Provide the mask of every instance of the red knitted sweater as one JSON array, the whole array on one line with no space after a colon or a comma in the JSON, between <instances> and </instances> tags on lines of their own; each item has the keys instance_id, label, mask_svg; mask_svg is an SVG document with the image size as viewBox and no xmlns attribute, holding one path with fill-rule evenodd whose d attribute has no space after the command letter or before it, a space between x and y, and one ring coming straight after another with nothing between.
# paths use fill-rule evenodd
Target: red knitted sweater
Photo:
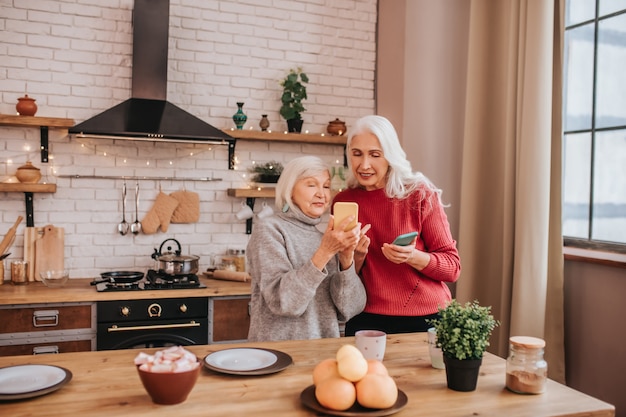
<instances>
[{"instance_id":1,"label":"red knitted sweater","mask_svg":"<svg viewBox=\"0 0 626 417\"><path fill-rule=\"evenodd\" d=\"M362 225L371 224L371 228L367 233L371 240L365 262L360 274L367 292L366 312L385 315L406 316L422 316L436 313L438 308L451 299L451 294L445 282L456 282L460 273L460 260L456 246L456 241L452 238L446 214L435 193L424 188L416 191L404 199L391 199L386 196L384 189L369 191L359 188L343 190L335 197L334 201L353 201L359 204L359 221ZM383 243L391 243L396 236L411 231L420 232L415 247L430 254L430 262L421 272L406 264L394 264L385 258L381 250Z\"/></svg>"}]
</instances>

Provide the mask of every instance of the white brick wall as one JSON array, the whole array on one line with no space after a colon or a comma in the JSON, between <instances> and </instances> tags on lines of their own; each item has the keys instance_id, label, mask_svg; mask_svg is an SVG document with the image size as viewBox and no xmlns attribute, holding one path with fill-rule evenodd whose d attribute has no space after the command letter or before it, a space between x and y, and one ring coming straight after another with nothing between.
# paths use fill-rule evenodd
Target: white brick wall
<instances>
[{"instance_id":1,"label":"white brick wall","mask_svg":"<svg viewBox=\"0 0 626 417\"><path fill-rule=\"evenodd\" d=\"M302 154L316 154L332 164L343 161L341 146L237 141L238 170L228 171L226 148L203 145L157 144L138 142L69 139L65 130L50 130L51 163L42 164L39 155L39 128L0 127L0 181L10 175L28 159L43 170L44 181L58 184L56 194L34 194L35 226L50 224L65 228L65 262L74 277L97 277L99 273L117 269L144 269L152 266L150 254L163 240L174 237L182 243L184 252L201 256L200 267L207 266L211 254L223 253L227 248L244 248L246 244L245 223L233 218L242 201L226 196L226 188L244 186L246 169L254 161L287 160ZM243 101L248 120L245 128L257 128L261 114L268 114L272 130L285 130L285 122L279 116L280 81L290 68L301 66L310 77L304 129L323 133L328 122L338 117L349 124L359 117L374 112L374 87L376 0L248 0L244 1L170 0L168 100L218 128L231 128L237 101ZM27 2L0 1L0 114L14 114L17 98L26 93L37 100L38 116L73 118L77 123L130 98L132 0L107 1L83 0L31 0ZM60 178L56 175L77 175L216 177L224 179L219 182L140 181L140 220L149 211L160 187L166 194L183 188L201 194L201 217L199 223L171 225L167 233L119 236L115 227L121 219L121 180ZM25 215L23 193L0 193L0 234L4 234L20 214ZM23 256L23 223L6 262ZM133 182L128 182L127 221L134 221ZM255 211L260 210L262 201L257 201Z\"/></svg>"}]
</instances>

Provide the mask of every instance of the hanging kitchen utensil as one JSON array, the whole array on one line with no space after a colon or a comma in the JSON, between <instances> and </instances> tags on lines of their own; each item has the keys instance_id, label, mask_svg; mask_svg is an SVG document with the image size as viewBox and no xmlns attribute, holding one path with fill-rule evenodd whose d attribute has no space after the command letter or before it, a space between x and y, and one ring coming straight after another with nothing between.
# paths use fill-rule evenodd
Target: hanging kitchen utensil
<instances>
[{"instance_id":1,"label":"hanging kitchen utensil","mask_svg":"<svg viewBox=\"0 0 626 417\"><path fill-rule=\"evenodd\" d=\"M23 219L23 216L18 216L13 226L10 228L0 244L0 254L4 254L12 244L14 240L17 228Z\"/></svg>"},{"instance_id":2,"label":"hanging kitchen utensil","mask_svg":"<svg viewBox=\"0 0 626 417\"><path fill-rule=\"evenodd\" d=\"M111 272L100 273L102 280L95 280L90 283L92 285L96 285L101 283L122 284L129 284L141 280L144 276L144 272L128 271L115 271Z\"/></svg>"},{"instance_id":3,"label":"hanging kitchen utensil","mask_svg":"<svg viewBox=\"0 0 626 417\"><path fill-rule=\"evenodd\" d=\"M157 261L158 261L158 269L160 273L165 274L173 278L179 275L185 275L194 274L198 272L199 257L194 255L185 256L181 255L181 244L175 239L172 238L164 240L157 251L156 247L151 257ZM173 254L171 246L167 247L168 252L164 254L162 252L165 242L172 241L176 243L178 248Z\"/></svg>"},{"instance_id":4,"label":"hanging kitchen utensil","mask_svg":"<svg viewBox=\"0 0 626 417\"><path fill-rule=\"evenodd\" d=\"M138 219L138 215L139 193L139 184L137 180L135 190L135 219L134 223L131 224L131 232L136 235L137 234L141 231L141 227L142 227L141 223Z\"/></svg>"},{"instance_id":5,"label":"hanging kitchen utensil","mask_svg":"<svg viewBox=\"0 0 626 417\"><path fill-rule=\"evenodd\" d=\"M122 235L126 235L128 231L129 226L125 219L126 201L126 196L127 192L126 185L126 181L124 181L122 191L122 201L123 217L122 221L118 225L118 232Z\"/></svg>"}]
</instances>

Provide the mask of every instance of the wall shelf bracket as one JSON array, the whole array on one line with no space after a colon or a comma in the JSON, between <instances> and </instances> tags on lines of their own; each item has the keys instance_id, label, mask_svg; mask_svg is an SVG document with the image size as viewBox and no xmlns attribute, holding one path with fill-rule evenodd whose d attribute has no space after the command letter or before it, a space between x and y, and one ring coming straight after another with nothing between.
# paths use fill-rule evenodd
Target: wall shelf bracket
<instances>
[{"instance_id":1,"label":"wall shelf bracket","mask_svg":"<svg viewBox=\"0 0 626 417\"><path fill-rule=\"evenodd\" d=\"M40 139L41 161L43 163L49 163L49 131L48 126L40 126Z\"/></svg>"},{"instance_id":2,"label":"wall shelf bracket","mask_svg":"<svg viewBox=\"0 0 626 417\"><path fill-rule=\"evenodd\" d=\"M33 196L33 192L24 192L25 196L25 200L26 220L26 226L29 227L34 227L34 215Z\"/></svg>"},{"instance_id":3,"label":"wall shelf bracket","mask_svg":"<svg viewBox=\"0 0 626 417\"><path fill-rule=\"evenodd\" d=\"M234 139L232 140L228 140L228 158L229 164L228 169L230 170L234 170L235 168L235 154L236 140Z\"/></svg>"}]
</instances>

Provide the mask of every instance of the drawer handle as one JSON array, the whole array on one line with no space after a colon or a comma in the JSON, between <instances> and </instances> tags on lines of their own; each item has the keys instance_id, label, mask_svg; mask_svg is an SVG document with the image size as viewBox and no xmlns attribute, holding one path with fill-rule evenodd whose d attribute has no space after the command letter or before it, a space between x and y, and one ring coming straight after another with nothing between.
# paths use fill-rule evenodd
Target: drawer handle
<instances>
[{"instance_id":1,"label":"drawer handle","mask_svg":"<svg viewBox=\"0 0 626 417\"><path fill-rule=\"evenodd\" d=\"M59 314L59 310L43 310L41 311L35 311L33 314L33 327L50 327L58 325Z\"/></svg>"},{"instance_id":2,"label":"drawer handle","mask_svg":"<svg viewBox=\"0 0 626 417\"><path fill-rule=\"evenodd\" d=\"M33 348L33 355L44 354L59 354L59 347L55 345L52 345L48 346L38 346Z\"/></svg>"},{"instance_id":3,"label":"drawer handle","mask_svg":"<svg viewBox=\"0 0 626 417\"><path fill-rule=\"evenodd\" d=\"M118 327L116 324L106 330L109 332L119 332L126 331L145 330L166 329L181 328L198 327L202 324L192 321L188 323L178 324L151 325L140 326Z\"/></svg>"}]
</instances>

